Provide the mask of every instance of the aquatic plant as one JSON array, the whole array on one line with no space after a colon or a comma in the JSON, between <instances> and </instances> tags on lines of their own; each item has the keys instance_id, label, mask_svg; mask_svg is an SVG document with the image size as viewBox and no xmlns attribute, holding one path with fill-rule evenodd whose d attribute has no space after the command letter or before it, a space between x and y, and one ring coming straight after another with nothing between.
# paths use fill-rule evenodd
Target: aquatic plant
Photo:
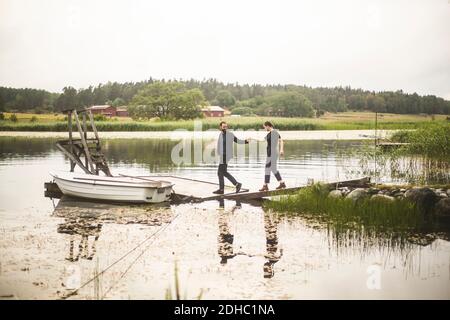
<instances>
[{"instance_id":1,"label":"aquatic plant","mask_svg":"<svg viewBox=\"0 0 450 320\"><path fill-rule=\"evenodd\" d=\"M409 143L398 150L403 154L417 154L429 157L447 159L450 157L450 122L443 122L439 123L431 123L427 126L413 131L400 131L394 134L391 138L393 141Z\"/></svg>"},{"instance_id":2,"label":"aquatic plant","mask_svg":"<svg viewBox=\"0 0 450 320\"><path fill-rule=\"evenodd\" d=\"M411 202L407 201L378 198L379 199L362 198L356 202L347 198L333 198L328 196L329 190L325 185L315 184L290 195L278 198L277 200L263 202L264 210L275 211L288 218L301 216L312 228L325 228L328 235L328 244L338 255L346 252L348 248L352 250L356 247L360 250L361 255L369 254L375 250L388 256L395 252L399 252L407 258L411 250L417 246L425 246L440 238L449 240L449 225L436 219L432 216L426 216L415 207Z\"/></svg>"},{"instance_id":3,"label":"aquatic plant","mask_svg":"<svg viewBox=\"0 0 450 320\"><path fill-rule=\"evenodd\" d=\"M357 201L343 197L335 198L328 196L329 190L325 185L319 184L315 184L302 189L295 193L274 201L268 201L264 203L264 208L295 215L305 214L314 215L320 218L325 218L336 226L340 226L349 229L357 229L363 227L367 229L372 229L378 232L387 232L394 231L398 232L418 230L422 228L426 223L426 219L422 213L411 203L407 201L396 200L390 201L376 200L372 200L368 197Z\"/></svg>"},{"instance_id":4,"label":"aquatic plant","mask_svg":"<svg viewBox=\"0 0 450 320\"><path fill-rule=\"evenodd\" d=\"M165 293L165 300L187 300L187 293L186 290L182 298L181 295L181 291L179 277L178 263L175 261L174 266L174 286L173 291L171 286L168 286ZM198 299L196 300L202 300L203 290L201 289L199 293L196 298Z\"/></svg>"},{"instance_id":5,"label":"aquatic plant","mask_svg":"<svg viewBox=\"0 0 450 320\"><path fill-rule=\"evenodd\" d=\"M336 150L337 159L344 170L346 174L353 176L358 175L371 176L373 182L380 183L388 181L393 182L415 184L446 184L450 183L450 155L449 150L450 138L449 125L442 126L438 124L430 125L430 135L427 134L428 129L423 128L416 131L400 131L394 134L394 142L408 142L411 144L405 146L388 148L385 149L375 146L373 141L364 141L356 148L351 148ZM352 159L358 159L357 164Z\"/></svg>"}]
</instances>

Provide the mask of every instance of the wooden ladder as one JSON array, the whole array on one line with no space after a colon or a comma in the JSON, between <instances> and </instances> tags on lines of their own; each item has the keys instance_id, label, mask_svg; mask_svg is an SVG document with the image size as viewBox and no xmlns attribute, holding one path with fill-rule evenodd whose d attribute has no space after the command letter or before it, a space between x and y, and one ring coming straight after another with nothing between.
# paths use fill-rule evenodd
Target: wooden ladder
<instances>
[{"instance_id":1,"label":"wooden ladder","mask_svg":"<svg viewBox=\"0 0 450 320\"><path fill-rule=\"evenodd\" d=\"M101 170L106 176L112 176L105 157L102 151L100 140L94 121L92 113L89 109L85 109L78 112L75 108L70 110L66 110L68 121L69 140L56 141L57 148L63 152L70 160L70 171L73 172L76 165L78 165L85 173L98 175ZM76 127L80 137L78 138L73 138L73 118L75 121ZM93 138L88 138L88 130L89 125L94 134ZM79 118L80 114L82 118L81 122ZM89 118L89 124L88 123L87 118Z\"/></svg>"}]
</instances>

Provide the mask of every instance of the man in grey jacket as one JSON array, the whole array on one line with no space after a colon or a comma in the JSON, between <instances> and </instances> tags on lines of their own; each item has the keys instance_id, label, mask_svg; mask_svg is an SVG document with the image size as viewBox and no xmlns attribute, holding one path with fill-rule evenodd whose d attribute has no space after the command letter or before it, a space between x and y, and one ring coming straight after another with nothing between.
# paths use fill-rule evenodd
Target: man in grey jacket
<instances>
[{"instance_id":1,"label":"man in grey jacket","mask_svg":"<svg viewBox=\"0 0 450 320\"><path fill-rule=\"evenodd\" d=\"M217 153L220 157L218 171L219 185L219 189L212 193L219 194L224 194L224 176L236 187L236 193L241 190L242 184L236 181L236 180L227 170L227 166L228 162L233 156L233 143L244 144L248 144L248 140L243 140L239 139L230 131L228 131L228 124L224 121L220 121L219 128L221 132L217 144Z\"/></svg>"}]
</instances>

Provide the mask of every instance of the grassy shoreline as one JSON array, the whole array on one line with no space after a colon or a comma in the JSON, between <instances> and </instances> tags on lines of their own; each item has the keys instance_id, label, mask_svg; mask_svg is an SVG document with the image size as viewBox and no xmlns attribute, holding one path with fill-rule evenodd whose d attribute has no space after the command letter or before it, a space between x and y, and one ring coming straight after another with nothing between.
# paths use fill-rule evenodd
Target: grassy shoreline
<instances>
[{"instance_id":1,"label":"grassy shoreline","mask_svg":"<svg viewBox=\"0 0 450 320\"><path fill-rule=\"evenodd\" d=\"M268 117L238 117L208 118L193 120L167 121L152 120L146 121L134 121L129 118L115 118L105 121L96 121L97 128L101 131L172 131L178 129L193 131L195 123L201 122L201 130L215 129L220 120L227 120L233 129L248 130L259 130L264 121L271 120L279 130L287 131L292 130L362 130L375 128L374 114L366 112L343 112L345 113L328 114L320 118L290 118ZM67 131L67 125L63 115L47 115L17 114L18 122L8 120L11 114L5 114L6 120L0 120L0 131L43 131L62 132ZM426 126L432 123L447 123L445 116L407 115L380 114L378 120L378 129L415 129ZM34 115L34 121L30 121Z\"/></svg>"},{"instance_id":2,"label":"grassy shoreline","mask_svg":"<svg viewBox=\"0 0 450 320\"><path fill-rule=\"evenodd\" d=\"M367 228L375 228L380 231L385 230L409 231L420 229L425 223L424 216L415 205L407 201L402 200L386 201L376 201L370 200L370 197L356 202L350 199L329 197L328 193L331 189L324 185L316 184L300 190L296 193L286 196L274 201L267 201L263 204L265 208L290 215L298 215L307 214L329 219L329 221L343 226L347 228L358 226L363 226Z\"/></svg>"}]
</instances>

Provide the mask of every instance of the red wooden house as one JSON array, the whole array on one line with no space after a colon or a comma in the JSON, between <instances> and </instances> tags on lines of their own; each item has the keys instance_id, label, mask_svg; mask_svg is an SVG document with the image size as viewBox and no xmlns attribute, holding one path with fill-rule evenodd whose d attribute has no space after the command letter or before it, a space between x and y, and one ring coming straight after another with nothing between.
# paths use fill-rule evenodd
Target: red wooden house
<instances>
[{"instance_id":1,"label":"red wooden house","mask_svg":"<svg viewBox=\"0 0 450 320\"><path fill-rule=\"evenodd\" d=\"M98 106L93 106L89 108L91 110L92 114L100 114L109 117L113 117L117 115L117 112L116 107L115 107L108 105L96 105Z\"/></svg>"}]
</instances>

